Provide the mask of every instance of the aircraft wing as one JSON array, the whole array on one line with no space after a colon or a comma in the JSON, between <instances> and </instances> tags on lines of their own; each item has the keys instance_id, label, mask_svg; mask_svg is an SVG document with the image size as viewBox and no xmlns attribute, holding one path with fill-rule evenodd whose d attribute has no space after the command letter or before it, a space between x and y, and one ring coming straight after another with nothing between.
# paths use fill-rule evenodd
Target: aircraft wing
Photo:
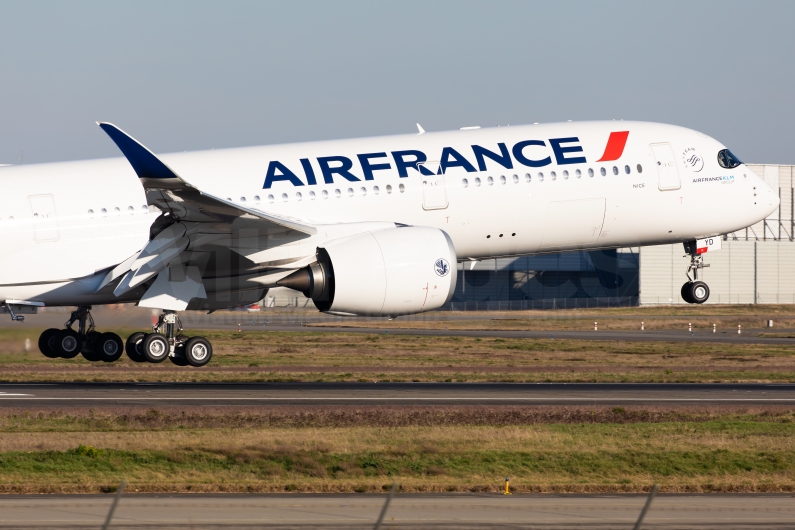
<instances>
[{"instance_id":1,"label":"aircraft wing","mask_svg":"<svg viewBox=\"0 0 795 530\"><path fill-rule=\"evenodd\" d=\"M197 188L173 171L146 147L116 126L109 123L99 122L98 124L115 143L130 163L147 192L148 203L155 205L165 212L169 212L181 221L190 222L211 223L230 226L244 224L244 220L255 221L256 228L264 232L277 232L293 231L308 235L317 234L317 228L303 221L242 206L207 193Z\"/></svg>"}]
</instances>

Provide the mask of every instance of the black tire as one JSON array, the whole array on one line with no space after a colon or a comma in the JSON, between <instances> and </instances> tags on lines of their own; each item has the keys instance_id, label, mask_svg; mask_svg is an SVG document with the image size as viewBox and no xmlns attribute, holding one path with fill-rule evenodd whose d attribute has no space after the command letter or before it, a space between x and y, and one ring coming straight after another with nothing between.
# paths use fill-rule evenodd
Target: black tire
<instances>
[{"instance_id":1,"label":"black tire","mask_svg":"<svg viewBox=\"0 0 795 530\"><path fill-rule=\"evenodd\" d=\"M184 352L185 358L190 365L196 367L200 367L209 363L212 357L213 352L211 343L205 337L192 337L185 343Z\"/></svg>"},{"instance_id":2,"label":"black tire","mask_svg":"<svg viewBox=\"0 0 795 530\"><path fill-rule=\"evenodd\" d=\"M163 335L159 333L152 333L146 335L140 346L143 357L150 363L158 363L162 362L169 357L170 349L168 339Z\"/></svg>"},{"instance_id":3,"label":"black tire","mask_svg":"<svg viewBox=\"0 0 795 530\"><path fill-rule=\"evenodd\" d=\"M691 290L692 282L688 282L682 285L680 293L683 300L690 304L696 303L691 299Z\"/></svg>"},{"instance_id":4,"label":"black tire","mask_svg":"<svg viewBox=\"0 0 795 530\"><path fill-rule=\"evenodd\" d=\"M124 352L124 344L118 335L110 332L105 332L96 337L92 343L92 348L97 359L106 362L115 362L121 357Z\"/></svg>"},{"instance_id":5,"label":"black tire","mask_svg":"<svg viewBox=\"0 0 795 530\"><path fill-rule=\"evenodd\" d=\"M78 333L72 329L66 328L67 329L60 330L54 337L52 341L54 351L58 353L59 357L66 358L73 358L79 354L82 348L82 340Z\"/></svg>"},{"instance_id":6,"label":"black tire","mask_svg":"<svg viewBox=\"0 0 795 530\"><path fill-rule=\"evenodd\" d=\"M55 336L60 330L56 328L50 328L43 331L38 340L38 346L42 354L49 358L58 358L60 356L54 347L53 340Z\"/></svg>"},{"instance_id":7,"label":"black tire","mask_svg":"<svg viewBox=\"0 0 795 530\"><path fill-rule=\"evenodd\" d=\"M128 337L125 346L126 355L134 362L139 363L147 362L141 350L140 346L147 334L143 332L136 332Z\"/></svg>"},{"instance_id":8,"label":"black tire","mask_svg":"<svg viewBox=\"0 0 795 530\"><path fill-rule=\"evenodd\" d=\"M696 281L691 284L689 293L692 303L702 304L708 300L710 293L709 288L705 282L700 281Z\"/></svg>"},{"instance_id":9,"label":"black tire","mask_svg":"<svg viewBox=\"0 0 795 530\"><path fill-rule=\"evenodd\" d=\"M99 332L93 331L87 334L85 339L83 342L83 346L81 349L81 355L87 360L91 362L96 362L100 360L99 356L96 351L94 344L95 340L101 335Z\"/></svg>"},{"instance_id":10,"label":"black tire","mask_svg":"<svg viewBox=\"0 0 795 530\"><path fill-rule=\"evenodd\" d=\"M174 365L181 366L181 367L188 366L189 364L187 360L184 356L176 356L172 357L169 357L169 359Z\"/></svg>"}]
</instances>

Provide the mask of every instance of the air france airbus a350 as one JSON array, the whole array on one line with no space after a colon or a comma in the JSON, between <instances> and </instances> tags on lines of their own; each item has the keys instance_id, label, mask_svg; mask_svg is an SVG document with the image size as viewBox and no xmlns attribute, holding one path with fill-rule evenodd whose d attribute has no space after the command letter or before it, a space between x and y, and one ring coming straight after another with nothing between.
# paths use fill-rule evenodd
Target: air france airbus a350
<instances>
[{"instance_id":1,"label":"air france airbus a350","mask_svg":"<svg viewBox=\"0 0 795 530\"><path fill-rule=\"evenodd\" d=\"M702 304L709 296L708 286L696 278L711 237L744 228L766 217L778 207L779 196L719 142L697 131L655 123L606 121L486 128L469 127L455 131L405 135L156 155L111 123L98 124L119 148L124 158L1 167L0 209L0 302L14 320L43 306L77 306L66 328L45 330L38 342L44 356L71 358L81 353L90 360L116 361L126 346L116 334L96 332L89 311L92 305L128 302L164 311L152 333L136 332L126 340L127 355L135 361L200 366L210 361L213 346L204 338L184 336L176 313L186 310L214 310L252 303L263 298L268 288L279 285L302 291L323 312L344 315L397 316L438 309L451 299L456 285L456 262L579 249L599 249L683 242L692 259L681 294L686 301Z\"/></svg>"}]
</instances>

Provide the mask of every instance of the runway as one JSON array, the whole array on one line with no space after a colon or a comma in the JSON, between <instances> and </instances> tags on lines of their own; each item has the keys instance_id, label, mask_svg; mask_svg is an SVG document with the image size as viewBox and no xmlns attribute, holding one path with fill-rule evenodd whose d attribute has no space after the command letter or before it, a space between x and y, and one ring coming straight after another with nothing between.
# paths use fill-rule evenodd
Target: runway
<instances>
[{"instance_id":1,"label":"runway","mask_svg":"<svg viewBox=\"0 0 795 530\"><path fill-rule=\"evenodd\" d=\"M173 529L252 529L257 528L303 530L371 529L386 501L386 495L344 494L210 495L142 495L128 494L121 497L110 527L116 530L156 528L160 530ZM632 528L646 500L644 495L528 495L460 494L398 494L388 506L381 529L386 530L394 528L447 530L458 529L597 529ZM643 525L643 529L766 529L791 528L795 520L795 505L792 494L725 494L671 495L660 494L654 499ZM79 495L10 496L0 497L0 529L43 528L56 529L101 528L114 496Z\"/></svg>"},{"instance_id":2,"label":"runway","mask_svg":"<svg viewBox=\"0 0 795 530\"><path fill-rule=\"evenodd\" d=\"M795 405L795 384L717 384L521 383L34 383L26 384L0 384L0 406L30 408L52 407L169 406L304 406L311 405L360 406L369 405L390 406L451 405L732 405Z\"/></svg>"}]
</instances>

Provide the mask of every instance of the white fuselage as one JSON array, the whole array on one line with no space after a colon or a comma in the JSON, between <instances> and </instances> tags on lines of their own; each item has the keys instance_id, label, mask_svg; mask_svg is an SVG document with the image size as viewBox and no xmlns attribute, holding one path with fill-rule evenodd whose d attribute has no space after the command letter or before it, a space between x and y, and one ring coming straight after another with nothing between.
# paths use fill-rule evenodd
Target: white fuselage
<instances>
[{"instance_id":1,"label":"white fuselage","mask_svg":"<svg viewBox=\"0 0 795 530\"><path fill-rule=\"evenodd\" d=\"M179 153L158 156L176 173L203 191L260 210L324 225L372 222L384 222L440 228L450 235L459 260L571 250L650 245L694 239L738 230L764 218L778 207L778 195L743 164L729 170L720 166L716 154L725 147L706 135L680 127L650 123L610 121L535 125ZM1 167L0 171L0 246L0 300L35 300L47 305L102 304L136 299L93 294L104 272L130 257L148 242L150 225L160 212L149 206L141 184L126 158ZM303 248L274 239L257 254L257 263L302 258ZM427 159L425 175L410 163L418 157L404 154L410 151L420 152ZM625 133L625 144L608 146L611 133Z\"/></svg>"}]
</instances>

